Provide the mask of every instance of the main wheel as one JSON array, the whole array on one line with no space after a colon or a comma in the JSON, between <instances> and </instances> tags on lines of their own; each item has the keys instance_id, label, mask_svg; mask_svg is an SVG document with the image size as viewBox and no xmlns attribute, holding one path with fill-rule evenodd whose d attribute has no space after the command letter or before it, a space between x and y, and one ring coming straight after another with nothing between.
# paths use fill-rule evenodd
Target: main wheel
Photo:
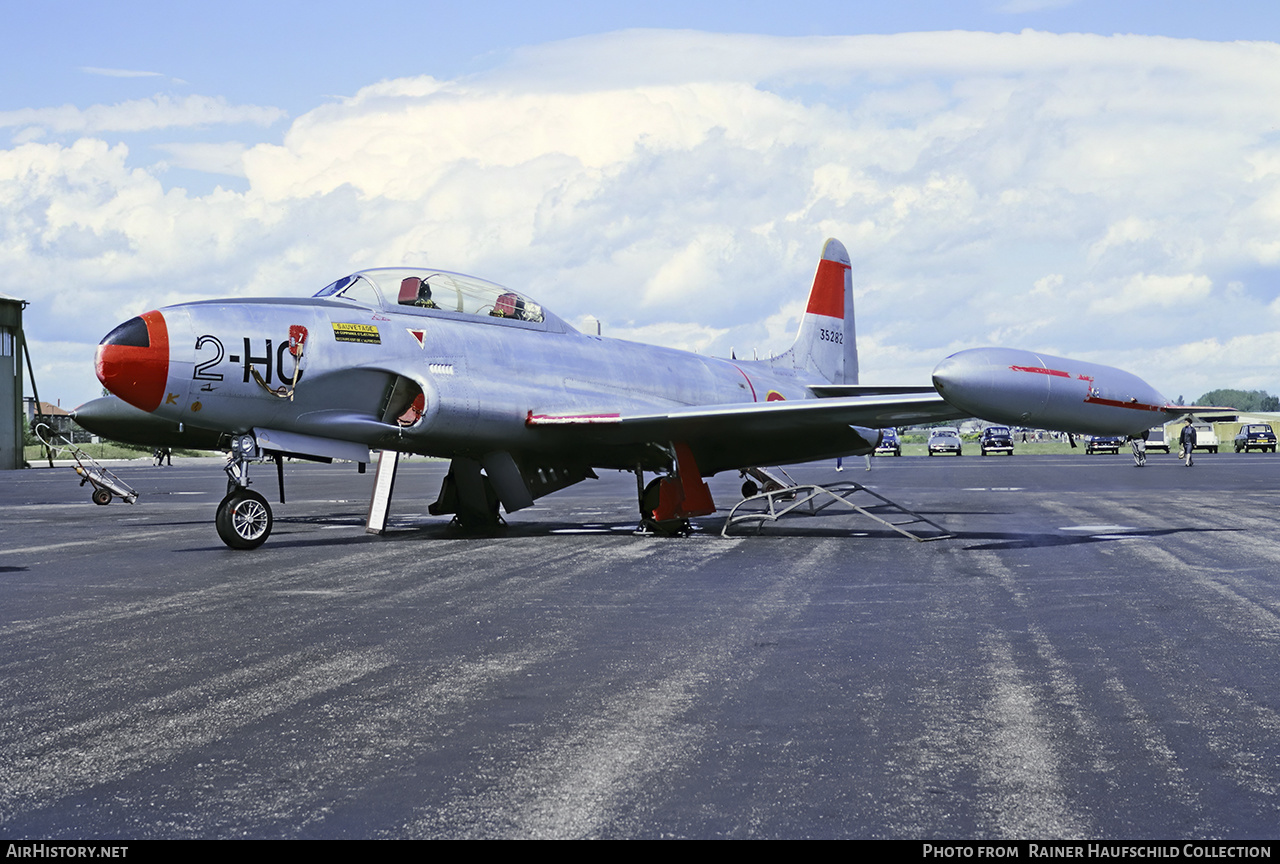
<instances>
[{"instance_id":1,"label":"main wheel","mask_svg":"<svg viewBox=\"0 0 1280 864\"><path fill-rule=\"evenodd\" d=\"M753 480L747 480L742 484L741 491L743 499L753 497L759 493L759 487Z\"/></svg>"},{"instance_id":2,"label":"main wheel","mask_svg":"<svg viewBox=\"0 0 1280 864\"><path fill-rule=\"evenodd\" d=\"M647 519L651 519L660 502L660 495L661 477L656 477L647 484L641 497L640 503L641 517Z\"/></svg>"},{"instance_id":3,"label":"main wheel","mask_svg":"<svg viewBox=\"0 0 1280 864\"><path fill-rule=\"evenodd\" d=\"M230 493L219 503L215 521L219 537L232 549L254 549L264 543L270 534L273 523L271 508L263 496L254 491L241 488Z\"/></svg>"},{"instance_id":4,"label":"main wheel","mask_svg":"<svg viewBox=\"0 0 1280 864\"><path fill-rule=\"evenodd\" d=\"M98 505L108 505L111 501L112 495L109 490L100 488L95 488L91 496L94 503Z\"/></svg>"}]
</instances>

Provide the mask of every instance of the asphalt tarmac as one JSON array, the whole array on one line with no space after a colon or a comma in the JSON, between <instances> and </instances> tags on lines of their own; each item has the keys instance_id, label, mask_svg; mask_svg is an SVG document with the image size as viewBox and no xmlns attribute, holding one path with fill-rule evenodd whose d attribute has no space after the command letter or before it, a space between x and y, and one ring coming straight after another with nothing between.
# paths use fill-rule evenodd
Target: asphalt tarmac
<instances>
[{"instance_id":1,"label":"asphalt tarmac","mask_svg":"<svg viewBox=\"0 0 1280 864\"><path fill-rule=\"evenodd\" d=\"M253 553L225 549L211 524L225 481L214 461L117 470L142 493L139 505L94 506L70 469L0 472L0 837L11 839L172 838L696 838L1139 839L1276 838L1280 832L1280 546L1276 539L1278 455L1201 456L1192 469L1158 453L1140 470L1126 456L878 458L868 474L861 459L794 470L797 479L863 481L953 531L953 539L918 544L857 516L794 517L757 535L723 540L711 516L687 539L634 536L634 477L613 473L545 498L490 536L464 535L424 513L445 466L416 460L401 468L387 537L362 532L372 478L346 466L291 465L272 539ZM722 508L737 502L738 478L722 474L711 485ZM258 469L256 487L274 501L274 469Z\"/></svg>"}]
</instances>

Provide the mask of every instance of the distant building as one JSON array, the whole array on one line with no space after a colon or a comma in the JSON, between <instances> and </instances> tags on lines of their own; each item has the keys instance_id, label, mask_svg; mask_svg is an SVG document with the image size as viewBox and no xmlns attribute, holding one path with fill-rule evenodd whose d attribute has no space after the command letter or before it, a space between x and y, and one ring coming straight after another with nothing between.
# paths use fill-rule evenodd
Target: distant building
<instances>
[{"instance_id":1,"label":"distant building","mask_svg":"<svg viewBox=\"0 0 1280 864\"><path fill-rule=\"evenodd\" d=\"M49 425L55 433L77 443L88 443L92 438L91 434L75 423L70 413L59 406L41 400L39 413L43 421ZM34 398L29 396L23 396L23 408L29 427L35 429L37 412Z\"/></svg>"},{"instance_id":2,"label":"distant building","mask_svg":"<svg viewBox=\"0 0 1280 864\"><path fill-rule=\"evenodd\" d=\"M22 401L23 383L23 348L22 312L27 302L0 292L0 470L12 470L24 467L23 448Z\"/></svg>"}]
</instances>

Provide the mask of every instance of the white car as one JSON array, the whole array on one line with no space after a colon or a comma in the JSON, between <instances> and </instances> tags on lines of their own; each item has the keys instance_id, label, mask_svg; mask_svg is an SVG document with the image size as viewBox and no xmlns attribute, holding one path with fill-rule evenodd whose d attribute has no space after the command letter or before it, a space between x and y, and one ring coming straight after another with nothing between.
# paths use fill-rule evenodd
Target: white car
<instances>
[{"instance_id":1,"label":"white car","mask_svg":"<svg viewBox=\"0 0 1280 864\"><path fill-rule=\"evenodd\" d=\"M962 455L962 443L958 430L953 427L937 427L931 431L927 449L929 456L948 453L952 453L957 456Z\"/></svg>"},{"instance_id":2,"label":"white car","mask_svg":"<svg viewBox=\"0 0 1280 864\"><path fill-rule=\"evenodd\" d=\"M1212 425L1195 423L1193 426L1196 432L1196 439L1195 450L1204 450L1213 453L1217 453L1219 448L1219 441Z\"/></svg>"}]
</instances>

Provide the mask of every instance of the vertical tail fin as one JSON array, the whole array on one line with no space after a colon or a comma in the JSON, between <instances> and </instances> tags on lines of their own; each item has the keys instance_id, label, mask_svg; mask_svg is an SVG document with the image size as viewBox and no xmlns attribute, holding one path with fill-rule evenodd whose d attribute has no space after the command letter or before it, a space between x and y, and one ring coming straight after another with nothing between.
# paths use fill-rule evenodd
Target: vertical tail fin
<instances>
[{"instance_id":1,"label":"vertical tail fin","mask_svg":"<svg viewBox=\"0 0 1280 864\"><path fill-rule=\"evenodd\" d=\"M795 342L790 350L778 358L775 362L792 365L796 370L818 375L832 384L858 384L858 362L850 259L842 242L829 238L824 246Z\"/></svg>"}]
</instances>

